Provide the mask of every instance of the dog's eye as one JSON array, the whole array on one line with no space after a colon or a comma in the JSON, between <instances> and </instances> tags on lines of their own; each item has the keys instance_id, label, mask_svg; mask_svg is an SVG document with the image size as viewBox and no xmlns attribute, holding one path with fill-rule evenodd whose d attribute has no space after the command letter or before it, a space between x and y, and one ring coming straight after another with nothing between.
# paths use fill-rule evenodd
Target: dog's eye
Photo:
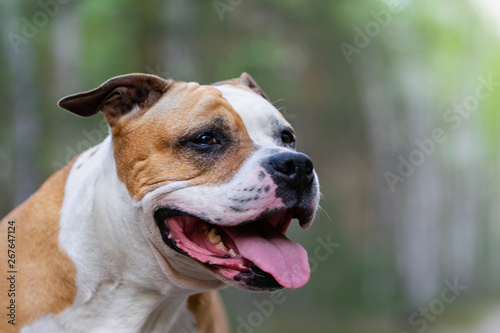
<instances>
[{"instance_id":1,"label":"dog's eye","mask_svg":"<svg viewBox=\"0 0 500 333\"><path fill-rule=\"evenodd\" d=\"M207 145L220 144L220 141L213 135L209 133L205 133L196 137L192 142L199 145Z\"/></svg>"},{"instance_id":2,"label":"dog's eye","mask_svg":"<svg viewBox=\"0 0 500 333\"><path fill-rule=\"evenodd\" d=\"M295 139L293 135L290 131L286 130L284 130L281 134L281 139L284 144L288 145L292 145L295 143Z\"/></svg>"}]
</instances>

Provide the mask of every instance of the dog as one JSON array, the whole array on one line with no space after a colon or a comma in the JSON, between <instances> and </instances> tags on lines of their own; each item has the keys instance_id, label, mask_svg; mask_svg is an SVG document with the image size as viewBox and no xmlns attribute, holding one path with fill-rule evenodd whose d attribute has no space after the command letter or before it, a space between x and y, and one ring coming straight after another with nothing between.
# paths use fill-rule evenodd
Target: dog
<instances>
[{"instance_id":1,"label":"dog","mask_svg":"<svg viewBox=\"0 0 500 333\"><path fill-rule=\"evenodd\" d=\"M295 150L296 140L293 129L249 74L243 73L241 77L208 85L176 81L146 74L132 74L114 77L93 90L64 97L57 105L83 118L103 112L111 133L103 142L78 156L48 179L39 190L0 222L2 273L7 275L0 280L3 314L0 328L2 332L42 333L47 332L229 332L229 327L223 306L215 290L229 285L253 291L273 291L282 288L300 288L308 282L310 275L307 253L302 246L289 240L285 235L292 219L297 219L300 226L306 229L312 222L319 204L319 183L311 159Z\"/></svg>"}]
</instances>

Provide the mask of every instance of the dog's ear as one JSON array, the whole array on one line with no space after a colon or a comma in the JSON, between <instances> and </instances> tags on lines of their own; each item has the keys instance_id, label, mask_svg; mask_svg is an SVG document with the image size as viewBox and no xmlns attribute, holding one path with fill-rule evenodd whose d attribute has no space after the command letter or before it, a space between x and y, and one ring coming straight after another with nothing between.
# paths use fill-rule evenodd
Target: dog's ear
<instances>
[{"instance_id":1,"label":"dog's ear","mask_svg":"<svg viewBox=\"0 0 500 333\"><path fill-rule=\"evenodd\" d=\"M142 109L152 106L169 88L173 81L164 79L154 75L144 74L129 74L112 78L105 82L97 88L89 91L75 94L62 98L58 103L59 107L83 117L88 117L93 115L100 111L104 113L108 122L112 126L122 116L130 111L136 106Z\"/></svg>"},{"instance_id":2,"label":"dog's ear","mask_svg":"<svg viewBox=\"0 0 500 333\"><path fill-rule=\"evenodd\" d=\"M213 86L224 85L228 84L238 86L238 85L246 87L258 94L270 102L271 102L267 95L264 92L258 85L254 79L247 73L243 72L239 78L232 79L224 81L217 82L212 84Z\"/></svg>"}]
</instances>

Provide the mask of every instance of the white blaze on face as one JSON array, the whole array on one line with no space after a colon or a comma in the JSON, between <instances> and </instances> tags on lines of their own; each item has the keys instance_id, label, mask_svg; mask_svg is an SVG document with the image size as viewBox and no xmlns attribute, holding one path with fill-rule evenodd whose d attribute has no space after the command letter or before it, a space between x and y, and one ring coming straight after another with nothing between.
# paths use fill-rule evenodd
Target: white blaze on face
<instances>
[{"instance_id":1,"label":"white blaze on face","mask_svg":"<svg viewBox=\"0 0 500 333\"><path fill-rule=\"evenodd\" d=\"M240 115L251 138L257 145L264 146L277 146L276 138L280 139L279 127L291 127L281 116L278 110L270 103L262 97L251 91L229 85L223 85L213 87L222 92L222 96L227 100L236 112Z\"/></svg>"}]
</instances>

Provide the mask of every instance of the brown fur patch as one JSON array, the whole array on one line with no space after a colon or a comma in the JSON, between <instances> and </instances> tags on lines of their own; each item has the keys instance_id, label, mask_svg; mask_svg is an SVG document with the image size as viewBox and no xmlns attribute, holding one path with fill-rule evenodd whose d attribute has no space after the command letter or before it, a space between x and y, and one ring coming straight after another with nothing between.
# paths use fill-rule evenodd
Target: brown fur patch
<instances>
[{"instance_id":1,"label":"brown fur patch","mask_svg":"<svg viewBox=\"0 0 500 333\"><path fill-rule=\"evenodd\" d=\"M195 316L197 322L197 326L201 333L226 333L230 332L227 317L226 317L224 308L219 295L215 290L193 295L188 298L188 308Z\"/></svg>"},{"instance_id":2,"label":"brown fur patch","mask_svg":"<svg viewBox=\"0 0 500 333\"><path fill-rule=\"evenodd\" d=\"M126 185L133 200L139 200L147 193L171 181L193 180L193 185L219 184L232 178L248 155L254 151L255 147L240 117L218 90L210 86L201 86L196 83L175 82L161 99L147 112L133 112L120 119L111 129L113 135L114 151L119 179ZM227 133L233 136L231 143L223 154L215 159L206 157L179 146L178 138L191 134L199 128L214 123L215 119L223 122Z\"/></svg>"},{"instance_id":3,"label":"brown fur patch","mask_svg":"<svg viewBox=\"0 0 500 333\"><path fill-rule=\"evenodd\" d=\"M0 322L0 332L18 332L23 326L31 323L35 320L49 314L58 314L73 303L76 293L76 268L66 253L60 249L58 243L60 212L63 201L65 183L74 160L50 177L37 192L3 219L0 223L0 289L1 299L5 300L2 305L5 313L8 300L7 295L9 288L8 274L6 272L10 270L7 266L8 261L7 254L8 245L7 240L8 221L15 221L15 260L16 277L15 288L16 322L15 326L8 324L4 313Z\"/></svg>"}]
</instances>

